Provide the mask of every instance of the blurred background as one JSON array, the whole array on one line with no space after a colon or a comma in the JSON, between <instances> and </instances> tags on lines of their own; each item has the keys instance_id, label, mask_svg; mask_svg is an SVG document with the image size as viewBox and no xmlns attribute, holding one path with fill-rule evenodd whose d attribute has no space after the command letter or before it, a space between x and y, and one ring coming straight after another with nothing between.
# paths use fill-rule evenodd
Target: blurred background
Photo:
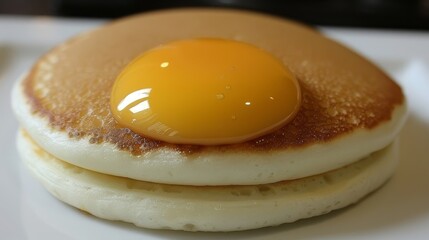
<instances>
[{"instance_id":1,"label":"blurred background","mask_svg":"<svg viewBox=\"0 0 429 240\"><path fill-rule=\"evenodd\" d=\"M175 0L160 0L156 1L140 0L0 0L0 14L15 15L41 15L88 18L115 18L135 13L168 8L198 6L223 7L254 10L294 19L313 25L338 26L395 29L429 30L429 0L281 0Z\"/></svg>"}]
</instances>

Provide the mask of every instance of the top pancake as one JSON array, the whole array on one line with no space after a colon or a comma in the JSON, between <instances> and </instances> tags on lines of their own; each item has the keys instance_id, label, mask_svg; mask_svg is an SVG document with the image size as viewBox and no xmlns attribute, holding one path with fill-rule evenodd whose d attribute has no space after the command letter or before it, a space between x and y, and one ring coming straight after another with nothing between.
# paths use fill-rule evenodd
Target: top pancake
<instances>
[{"instance_id":1,"label":"top pancake","mask_svg":"<svg viewBox=\"0 0 429 240\"><path fill-rule=\"evenodd\" d=\"M180 9L132 16L106 25L94 31L80 35L55 48L38 60L29 73L22 82L23 96L33 115L45 119L54 132L67 133L70 139L89 139L89 143L94 145L113 144L118 148L137 156L162 149L177 152L186 156L209 152L257 153L271 151L303 151L310 146L325 144L363 130L369 132L393 120L395 111L399 108L404 108L404 97L400 88L383 72L366 60L348 49L309 28L286 20L253 13L232 10ZM109 104L111 89L116 77L127 63L145 51L171 41L196 37L214 37L238 40L249 43L264 49L283 61L296 77L301 85L303 99L301 108L294 120L275 132L244 143L218 146L179 145L169 144L139 135L126 128L121 127L112 117ZM398 131L403 120L396 120L390 130ZM399 119L403 119L404 110L397 114Z\"/></svg>"}]
</instances>

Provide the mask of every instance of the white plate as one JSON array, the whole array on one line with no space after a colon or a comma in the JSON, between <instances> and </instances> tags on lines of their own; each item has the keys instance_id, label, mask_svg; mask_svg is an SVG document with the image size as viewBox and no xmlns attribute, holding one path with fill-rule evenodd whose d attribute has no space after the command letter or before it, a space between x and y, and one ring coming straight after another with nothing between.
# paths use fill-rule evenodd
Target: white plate
<instances>
[{"instance_id":1,"label":"white plate","mask_svg":"<svg viewBox=\"0 0 429 240\"><path fill-rule=\"evenodd\" d=\"M139 229L129 224L101 220L83 213L60 202L49 195L21 164L15 149L15 135L18 125L13 116L10 106L10 90L15 79L30 66L33 61L51 47L76 33L99 25L102 21L56 19L40 17L34 18L3 17L0 20L0 144L0 239L152 239L283 239L287 238L294 239L429 239L429 64L429 34L414 32L396 32L323 28L328 35L339 40L367 56L382 67L402 85L407 93L410 107L410 116L401 136L401 163L396 174L384 187L356 205L323 216L275 227L235 233L192 233L172 231L163 231Z\"/></svg>"}]
</instances>

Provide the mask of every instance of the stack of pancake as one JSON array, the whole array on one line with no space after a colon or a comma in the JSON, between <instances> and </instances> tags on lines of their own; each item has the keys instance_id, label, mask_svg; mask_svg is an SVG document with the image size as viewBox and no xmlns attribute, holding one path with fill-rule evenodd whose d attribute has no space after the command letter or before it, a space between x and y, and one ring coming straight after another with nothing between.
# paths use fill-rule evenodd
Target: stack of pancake
<instances>
[{"instance_id":1,"label":"stack of pancake","mask_svg":"<svg viewBox=\"0 0 429 240\"><path fill-rule=\"evenodd\" d=\"M138 15L119 20L87 33L77 36L58 46L39 59L29 71L17 83L13 91L13 106L21 127L18 136L18 148L24 162L50 193L60 200L101 218L130 222L140 227L194 231L236 231L277 225L319 215L352 204L379 187L393 174L398 158L395 140L405 120L406 108L402 90L385 73L359 55L309 28L290 21L253 13L229 10L197 9L180 9ZM289 68L301 85L302 103L299 111L293 120L279 129L260 137L241 143L210 146L169 143L143 136L119 124L112 115L109 104L113 83L120 72L129 62L143 52L170 41L200 37L211 37L241 41L261 48L278 58Z\"/></svg>"}]
</instances>

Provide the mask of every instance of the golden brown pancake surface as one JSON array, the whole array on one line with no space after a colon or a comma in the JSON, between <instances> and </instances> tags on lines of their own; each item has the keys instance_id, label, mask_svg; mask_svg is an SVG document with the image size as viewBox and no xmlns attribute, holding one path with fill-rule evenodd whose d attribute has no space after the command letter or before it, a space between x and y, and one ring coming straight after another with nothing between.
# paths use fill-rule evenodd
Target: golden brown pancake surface
<instances>
[{"instance_id":1,"label":"golden brown pancake surface","mask_svg":"<svg viewBox=\"0 0 429 240\"><path fill-rule=\"evenodd\" d=\"M383 122L390 120L395 106L403 104L404 98L400 88L382 71L355 53L310 29L281 19L245 12L226 10L181 9L134 16L107 25L99 29L79 36L55 48L37 62L23 82L24 90L34 113L47 118L51 126L58 130L66 131L72 139L90 136L90 142L94 144L109 142L138 155L150 150L166 147L186 153L211 150L223 151L238 150L277 150L329 141L354 130L363 128L370 129ZM143 52L167 42L196 37L219 37L247 42L262 48L279 58L295 75L301 85L303 100L301 109L293 121L277 131L254 140L240 144L217 146L177 145L169 144L141 136L117 124L111 114L109 105L111 89L116 77L127 63Z\"/></svg>"}]
</instances>

